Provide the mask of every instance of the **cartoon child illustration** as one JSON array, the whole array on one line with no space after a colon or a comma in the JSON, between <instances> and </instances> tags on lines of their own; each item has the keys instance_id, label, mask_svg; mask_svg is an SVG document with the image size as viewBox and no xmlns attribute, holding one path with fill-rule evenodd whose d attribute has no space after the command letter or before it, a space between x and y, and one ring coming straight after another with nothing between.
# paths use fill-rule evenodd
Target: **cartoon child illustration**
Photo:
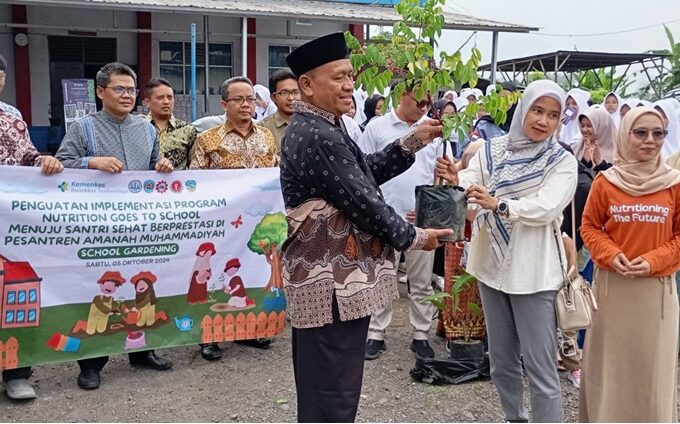
<instances>
[{"instance_id":1,"label":"cartoon child illustration","mask_svg":"<svg viewBox=\"0 0 680 424\"><path fill-rule=\"evenodd\" d=\"M126 280L122 276L119 271L106 271L97 282L100 286L101 295L94 296L88 315L86 332L90 335L97 333L104 333L107 329L109 316L116 312L113 303L113 295L119 286L124 284Z\"/></svg>"},{"instance_id":2,"label":"cartoon child illustration","mask_svg":"<svg viewBox=\"0 0 680 424\"><path fill-rule=\"evenodd\" d=\"M154 274L148 271L144 271L139 273L132 277L130 281L135 287L136 294L135 297L135 306L140 314L136 324L138 327L151 326L155 323L155 307L157 300L154 288L157 278Z\"/></svg>"},{"instance_id":3,"label":"cartoon child illustration","mask_svg":"<svg viewBox=\"0 0 680 424\"><path fill-rule=\"evenodd\" d=\"M196 253L197 257L192 272L190 286L186 298L188 303L192 304L201 303L205 303L207 300L207 294L208 288L207 283L212 274L211 271L210 258L216 254L216 250L214 244L209 242L200 245Z\"/></svg>"},{"instance_id":4,"label":"cartoon child illustration","mask_svg":"<svg viewBox=\"0 0 680 424\"><path fill-rule=\"evenodd\" d=\"M224 291L231 296L228 302L228 305L234 308L243 308L256 304L253 300L247 297L247 293L242 280L239 276L235 276L241 266L239 259L235 258L227 261L224 271L228 276L232 277L228 285L224 287Z\"/></svg>"}]
</instances>

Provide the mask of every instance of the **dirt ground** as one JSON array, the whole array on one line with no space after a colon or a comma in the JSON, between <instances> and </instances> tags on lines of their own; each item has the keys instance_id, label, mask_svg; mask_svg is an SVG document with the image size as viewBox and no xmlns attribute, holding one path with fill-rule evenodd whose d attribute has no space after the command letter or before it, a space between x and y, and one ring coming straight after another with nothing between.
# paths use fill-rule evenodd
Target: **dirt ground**
<instances>
[{"instance_id":1,"label":"dirt ground","mask_svg":"<svg viewBox=\"0 0 680 424\"><path fill-rule=\"evenodd\" d=\"M209 362L202 359L196 345L160 351L176 364L171 370L163 372L132 368L124 355L113 356L102 373L102 386L98 390L87 392L79 389L76 384L78 368L74 362L35 367L33 378L39 398L28 402L11 402L3 393L0 397L0 422L67 422L80 421L107 422L295 422L296 400L290 351L290 328L285 333L276 339L271 350L261 350L231 343L223 343L224 355L221 361ZM456 386L433 386L414 382L408 373L415 363L414 354L409 350L410 338L407 313L408 300L403 295L394 305L395 316L388 334L388 350L377 360L366 362L363 390L357 418L361 422L504 422L495 389L490 381L474 382ZM575 422L577 417L578 393L562 373L565 421ZM432 334L431 341L438 355L446 356L444 341Z\"/></svg>"}]
</instances>

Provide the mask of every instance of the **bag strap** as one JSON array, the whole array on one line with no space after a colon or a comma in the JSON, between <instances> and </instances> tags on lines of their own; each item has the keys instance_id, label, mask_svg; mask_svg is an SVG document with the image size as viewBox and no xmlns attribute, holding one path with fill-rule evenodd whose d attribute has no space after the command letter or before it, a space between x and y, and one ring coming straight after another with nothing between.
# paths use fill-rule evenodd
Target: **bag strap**
<instances>
[{"instance_id":1,"label":"bag strap","mask_svg":"<svg viewBox=\"0 0 680 424\"><path fill-rule=\"evenodd\" d=\"M576 217L575 206L575 198L574 198L571 203L571 220L572 238L575 244L576 240L576 225L575 221Z\"/></svg>"},{"instance_id":2,"label":"bag strap","mask_svg":"<svg viewBox=\"0 0 680 424\"><path fill-rule=\"evenodd\" d=\"M563 278L563 285L568 284L570 281L568 275L568 270L566 270L566 265L562 256L558 234L557 229L553 225L553 229L557 250L558 254L560 263L560 269L562 270Z\"/></svg>"}]
</instances>

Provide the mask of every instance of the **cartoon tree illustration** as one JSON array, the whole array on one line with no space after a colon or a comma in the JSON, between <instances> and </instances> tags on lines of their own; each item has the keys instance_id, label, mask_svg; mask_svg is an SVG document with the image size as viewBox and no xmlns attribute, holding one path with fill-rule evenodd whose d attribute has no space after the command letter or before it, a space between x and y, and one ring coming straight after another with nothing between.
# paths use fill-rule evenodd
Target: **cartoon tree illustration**
<instances>
[{"instance_id":1,"label":"cartoon tree illustration","mask_svg":"<svg viewBox=\"0 0 680 424\"><path fill-rule=\"evenodd\" d=\"M283 284L282 277L282 268L280 254L280 246L287 237L287 224L284 213L278 213L265 215L253 232L247 246L253 252L264 255L271 268L271 275L268 283L263 291L269 291L273 288L282 288Z\"/></svg>"}]
</instances>

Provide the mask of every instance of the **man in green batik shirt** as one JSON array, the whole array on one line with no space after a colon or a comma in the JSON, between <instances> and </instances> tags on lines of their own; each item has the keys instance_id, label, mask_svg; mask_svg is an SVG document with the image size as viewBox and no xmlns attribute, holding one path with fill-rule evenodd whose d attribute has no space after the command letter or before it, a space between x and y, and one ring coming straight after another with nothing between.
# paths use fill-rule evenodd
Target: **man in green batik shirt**
<instances>
[{"instance_id":1,"label":"man in green batik shirt","mask_svg":"<svg viewBox=\"0 0 680 424\"><path fill-rule=\"evenodd\" d=\"M190 153L197 136L197 132L195 128L183 121L177 119L173 116L174 104L174 93L170 82L162 78L156 78L149 81L145 88L145 105L150 109L147 117L157 130L160 143L160 155L173 163L175 170L189 169Z\"/></svg>"}]
</instances>

